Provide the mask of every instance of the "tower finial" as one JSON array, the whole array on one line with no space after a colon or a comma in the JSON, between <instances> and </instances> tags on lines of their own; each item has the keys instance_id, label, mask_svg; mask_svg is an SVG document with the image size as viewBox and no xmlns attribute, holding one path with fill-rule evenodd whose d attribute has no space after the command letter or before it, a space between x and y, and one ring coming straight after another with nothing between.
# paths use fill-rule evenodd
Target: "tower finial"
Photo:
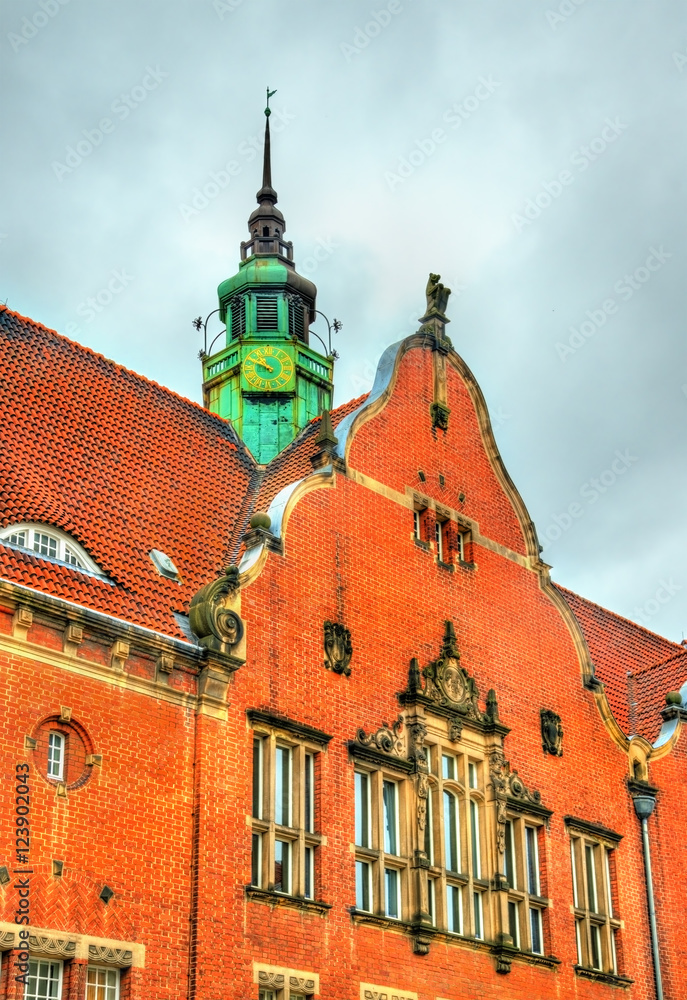
<instances>
[{"instance_id":1,"label":"tower finial","mask_svg":"<svg viewBox=\"0 0 687 1000\"><path fill-rule=\"evenodd\" d=\"M271 153L270 140L269 117L271 113L269 106L269 99L278 91L274 90L270 91L269 87L266 88L267 100L265 111L266 122L265 131L263 171L262 189L257 193L257 199L259 203L267 201L273 204L277 203L277 194L272 187L271 174Z\"/></svg>"}]
</instances>

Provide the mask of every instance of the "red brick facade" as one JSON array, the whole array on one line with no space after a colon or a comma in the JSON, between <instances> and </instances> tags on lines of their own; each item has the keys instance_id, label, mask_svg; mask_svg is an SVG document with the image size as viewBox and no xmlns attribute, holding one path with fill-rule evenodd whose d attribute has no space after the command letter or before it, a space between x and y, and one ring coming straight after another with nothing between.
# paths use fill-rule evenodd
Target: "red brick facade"
<instances>
[{"instance_id":1,"label":"red brick facade","mask_svg":"<svg viewBox=\"0 0 687 1000\"><path fill-rule=\"evenodd\" d=\"M614 991L637 1000L656 997L640 828L632 794L658 794L650 832L665 997L684 997L682 925L687 915L679 874L684 853L685 753L680 703L660 714L666 694L687 680L687 652L551 584L528 515L498 456L481 393L461 359L433 336L411 337L396 348L384 390L332 413L338 446L315 462L317 421L266 469L257 468L227 425L177 397L4 310L6 442L0 524L50 524L76 539L103 571L102 579L0 544L0 677L2 685L2 849L0 998L24 996L14 977L21 961L20 880L29 877L30 955L62 964L62 998L87 997L88 967L117 972L122 1000L254 998L267 993L347 1000L405 997L602 998ZM381 833L371 847L356 838L355 768L396 801L397 843L392 851L388 800L369 822ZM571 840L610 860L595 870L598 918L573 890ZM532 829L539 855L536 891L526 871L530 854L516 851L515 896L506 883L504 837ZM26 865L16 862L16 778L28 775L31 833ZM338 623L350 632L350 668L324 652L324 622ZM448 869L447 803L452 787L460 805L458 870ZM541 710L561 717L561 755L543 750ZM280 747L289 751L290 817L279 819ZM192 597L232 561L241 572L194 607ZM49 734L62 736L67 768L59 778L48 771ZM158 577L147 554L162 549L179 569L179 581ZM603 954L595 964L589 941L578 956L575 919L583 934L598 925ZM356 857L372 873L369 907L356 898ZM454 890L463 907L460 932L449 930L447 893ZM509 937L508 900L519 906L520 949ZM438 383L449 427L432 426ZM51 382L40 411L25 385ZM260 741L262 785L254 792L254 736ZM248 525L256 510L269 512L270 530ZM442 565L437 562L436 521L445 533ZM246 632L241 641L226 623L232 613ZM114 403L120 383L128 385L129 404ZM46 439L62 468L47 460ZM445 622L455 628L454 657Z\"/></svg>"}]
</instances>

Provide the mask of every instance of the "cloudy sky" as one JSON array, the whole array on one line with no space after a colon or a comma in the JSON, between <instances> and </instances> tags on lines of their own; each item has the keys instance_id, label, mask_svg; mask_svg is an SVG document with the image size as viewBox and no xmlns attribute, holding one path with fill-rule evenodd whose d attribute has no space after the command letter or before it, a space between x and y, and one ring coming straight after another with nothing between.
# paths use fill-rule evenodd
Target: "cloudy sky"
<instances>
[{"instance_id":1,"label":"cloudy sky","mask_svg":"<svg viewBox=\"0 0 687 1000\"><path fill-rule=\"evenodd\" d=\"M318 307L345 324L337 339L337 403L367 390L383 347L412 332L422 311L427 273L436 270L452 288L450 336L483 387L504 461L530 510L557 581L676 640L687 631L686 492L687 356L685 345L685 118L687 87L687 33L682 0L391 0L346 2L255 0L5 0L0 7L3 143L0 215L0 301L197 401L200 397L199 337L190 321L215 309L216 284L233 273L260 178L259 150L266 84L278 91L272 103L274 178L300 268L319 285Z\"/></svg>"}]
</instances>

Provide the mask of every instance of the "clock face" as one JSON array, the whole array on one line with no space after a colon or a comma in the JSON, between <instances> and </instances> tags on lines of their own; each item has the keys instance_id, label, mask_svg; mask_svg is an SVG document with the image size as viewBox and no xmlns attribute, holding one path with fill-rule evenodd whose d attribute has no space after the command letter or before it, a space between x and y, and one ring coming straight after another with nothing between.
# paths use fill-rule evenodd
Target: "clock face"
<instances>
[{"instance_id":1,"label":"clock face","mask_svg":"<svg viewBox=\"0 0 687 1000\"><path fill-rule=\"evenodd\" d=\"M242 369L245 379L254 389L266 391L275 391L285 387L291 382L293 375L293 360L285 350L267 345L255 348L248 353L243 362Z\"/></svg>"}]
</instances>

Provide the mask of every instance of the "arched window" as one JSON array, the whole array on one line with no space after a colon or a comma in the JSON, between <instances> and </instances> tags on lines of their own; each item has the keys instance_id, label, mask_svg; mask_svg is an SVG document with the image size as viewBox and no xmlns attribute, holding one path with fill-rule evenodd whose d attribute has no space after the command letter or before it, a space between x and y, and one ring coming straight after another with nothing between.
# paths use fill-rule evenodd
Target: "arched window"
<instances>
[{"instance_id":1,"label":"arched window","mask_svg":"<svg viewBox=\"0 0 687 1000\"><path fill-rule=\"evenodd\" d=\"M445 866L447 871L456 872L460 871L459 850L459 806L457 797L450 791L444 790L443 796L444 800L444 826L445 848Z\"/></svg>"},{"instance_id":2,"label":"arched window","mask_svg":"<svg viewBox=\"0 0 687 1000\"><path fill-rule=\"evenodd\" d=\"M14 547L38 556L63 563L78 570L102 576L103 572L80 545L67 534L54 527L38 523L23 522L0 530L0 543Z\"/></svg>"}]
</instances>

